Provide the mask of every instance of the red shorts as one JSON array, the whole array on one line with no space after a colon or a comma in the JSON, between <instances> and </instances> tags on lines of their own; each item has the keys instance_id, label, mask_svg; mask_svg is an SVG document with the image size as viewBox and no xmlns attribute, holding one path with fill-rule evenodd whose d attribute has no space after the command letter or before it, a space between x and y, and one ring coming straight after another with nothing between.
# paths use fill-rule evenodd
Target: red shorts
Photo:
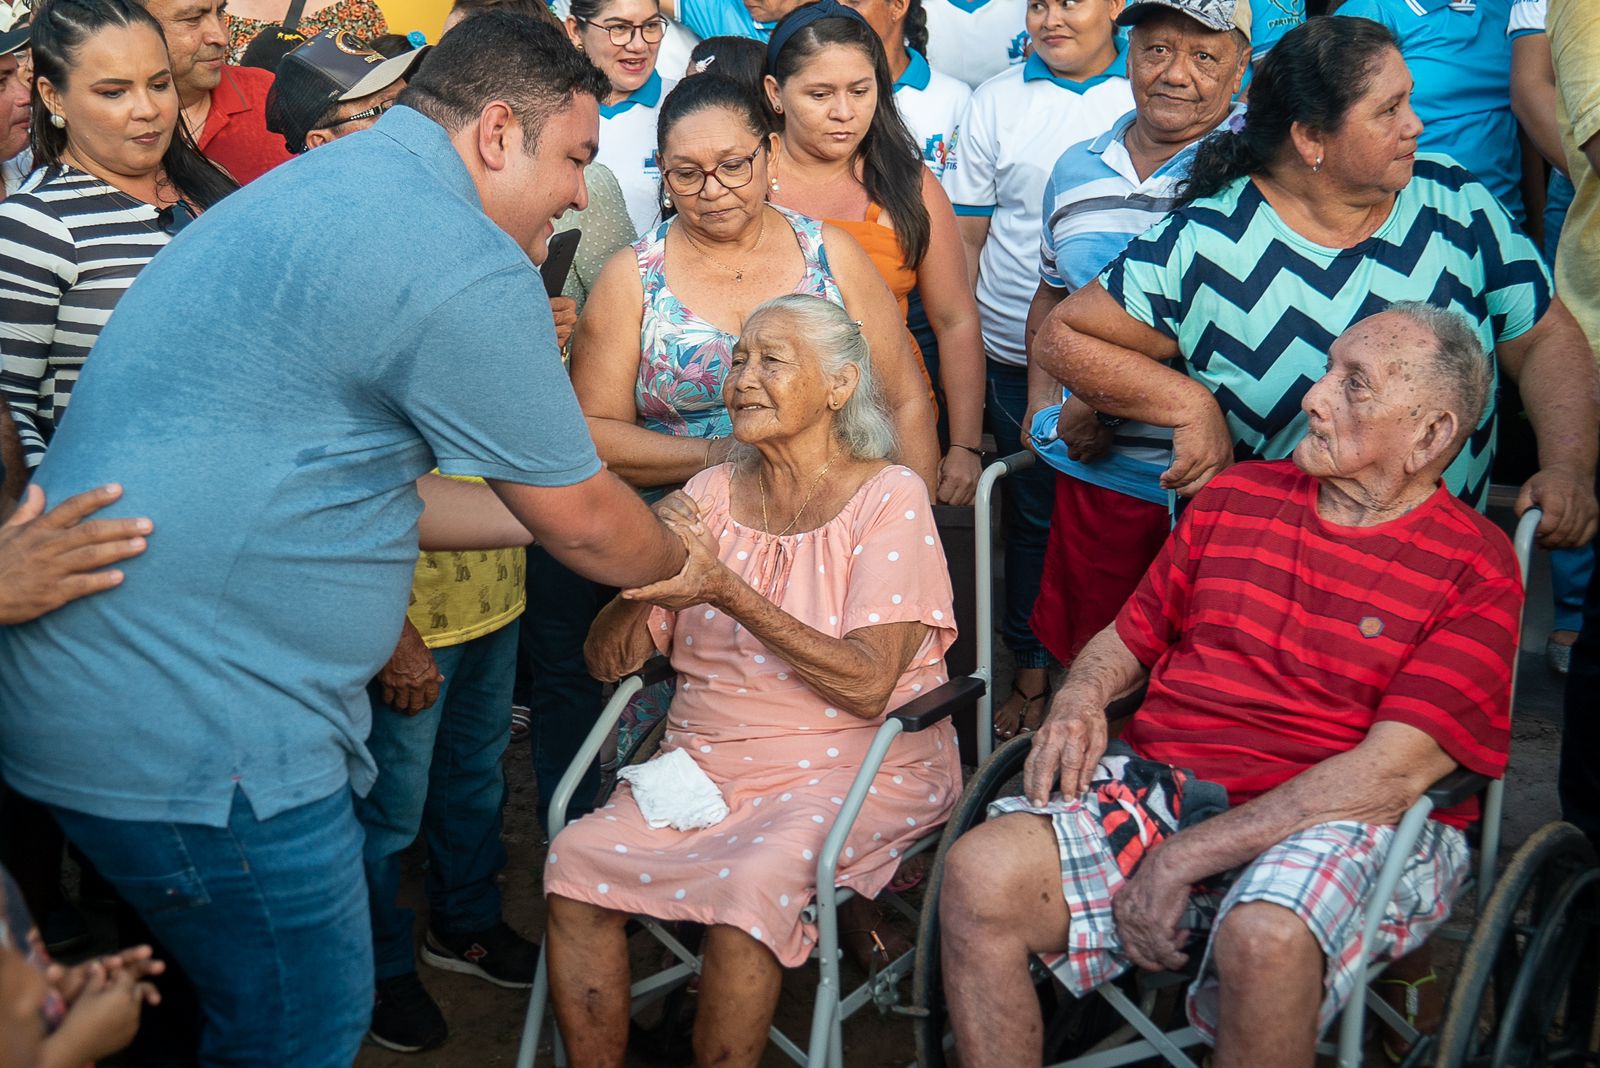
<instances>
[{"instance_id":1,"label":"red shorts","mask_svg":"<svg viewBox=\"0 0 1600 1068\"><path fill-rule=\"evenodd\" d=\"M1032 631L1062 665L1069 665L1089 639L1112 622L1135 589L1171 531L1168 509L1057 472L1054 507L1040 588L1030 621Z\"/></svg>"}]
</instances>

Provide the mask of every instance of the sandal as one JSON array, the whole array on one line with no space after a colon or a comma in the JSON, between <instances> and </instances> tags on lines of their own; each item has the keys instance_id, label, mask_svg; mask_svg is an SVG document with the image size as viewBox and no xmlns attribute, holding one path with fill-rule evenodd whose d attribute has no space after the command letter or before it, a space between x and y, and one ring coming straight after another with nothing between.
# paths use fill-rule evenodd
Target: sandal
<instances>
[{"instance_id":1,"label":"sandal","mask_svg":"<svg viewBox=\"0 0 1600 1068\"><path fill-rule=\"evenodd\" d=\"M1380 987L1386 985L1404 988L1404 1002L1403 1011L1407 1025L1420 1031L1417 1021L1422 1009L1422 987L1437 983L1438 977L1436 970L1431 969L1428 973L1415 981L1393 978L1380 978L1374 981L1374 985ZM1415 1042L1403 1042L1397 1045L1391 1045L1392 1030L1385 1025L1381 1045L1384 1054L1391 1065L1400 1065L1413 1051Z\"/></svg>"},{"instance_id":2,"label":"sandal","mask_svg":"<svg viewBox=\"0 0 1600 1068\"><path fill-rule=\"evenodd\" d=\"M1047 705L1052 692L1047 681L1041 691L1032 695L1025 693L1015 681L1011 686L1011 696L1022 697L1022 704L1018 712L1017 727L1008 733L998 727L994 728L996 737L1003 741L1008 741L1020 734L1032 732L1036 727L1027 727L1030 707L1036 702L1042 702Z\"/></svg>"},{"instance_id":3,"label":"sandal","mask_svg":"<svg viewBox=\"0 0 1600 1068\"><path fill-rule=\"evenodd\" d=\"M511 742L515 743L527 738L531 728L531 710L525 706L513 705L511 710L510 737Z\"/></svg>"}]
</instances>

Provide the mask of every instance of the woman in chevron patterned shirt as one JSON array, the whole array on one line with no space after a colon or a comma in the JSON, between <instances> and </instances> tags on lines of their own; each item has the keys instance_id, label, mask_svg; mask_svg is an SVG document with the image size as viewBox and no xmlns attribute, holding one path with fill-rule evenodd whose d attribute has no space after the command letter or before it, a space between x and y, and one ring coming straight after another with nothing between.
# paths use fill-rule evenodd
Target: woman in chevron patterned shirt
<instances>
[{"instance_id":1,"label":"woman in chevron patterned shirt","mask_svg":"<svg viewBox=\"0 0 1600 1068\"><path fill-rule=\"evenodd\" d=\"M1244 122L1201 145L1177 210L1133 242L1097 279L1060 303L1035 343L1040 366L1108 417L1123 417L1174 428L1174 457L1162 484L1187 497L1233 460L1286 458L1306 431L1301 399L1326 367L1328 347L1344 328L1398 301L1422 301L1464 314L1501 369L1517 382L1538 440L1541 469L1523 486L1517 507L1542 506L1541 542L1547 546L1584 544L1596 531L1595 428L1600 419L1594 360L1572 317L1555 297L1538 251L1484 186L1447 156L1415 153L1422 127L1408 101L1413 82L1391 34L1376 22L1335 16L1312 19L1285 36L1257 69ZM1492 406L1444 479L1455 492L1481 508L1487 499L1497 419ZM1067 441L1093 439L1095 429L1062 427Z\"/></svg>"}]
</instances>

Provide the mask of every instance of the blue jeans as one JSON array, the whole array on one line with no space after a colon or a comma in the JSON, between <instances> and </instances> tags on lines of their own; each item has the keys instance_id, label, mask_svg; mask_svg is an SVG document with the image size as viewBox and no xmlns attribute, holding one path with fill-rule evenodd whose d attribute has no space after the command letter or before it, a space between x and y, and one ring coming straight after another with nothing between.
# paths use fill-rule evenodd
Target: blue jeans
<instances>
[{"instance_id":1,"label":"blue jeans","mask_svg":"<svg viewBox=\"0 0 1600 1068\"><path fill-rule=\"evenodd\" d=\"M582 647L597 614L616 592L575 573L539 547L531 547L527 554L528 608L522 619L521 657L530 686L526 702L531 714L529 741L538 791L538 819L549 835L548 808L558 784L603 709L602 684L588 673ZM581 782L568 811L569 821L589 812L599 787L600 774L596 763Z\"/></svg>"},{"instance_id":2,"label":"blue jeans","mask_svg":"<svg viewBox=\"0 0 1600 1068\"><path fill-rule=\"evenodd\" d=\"M227 827L115 820L54 807L60 827L134 908L193 983L204 1017L200 1050L201 1065L273 1068L349 1068L369 1024L373 1002L372 949L361 860L362 834L347 787L322 800L257 821L242 792L236 791Z\"/></svg>"},{"instance_id":3,"label":"blue jeans","mask_svg":"<svg viewBox=\"0 0 1600 1068\"><path fill-rule=\"evenodd\" d=\"M1004 535L1005 609L1000 628L1003 640L1019 668L1048 667L1051 657L1028 624L1041 581L1050 522L1054 507L1055 472L1041 463L1002 479L1002 527ZM984 419L1002 457L1025 449L1021 424L1027 412L1027 368L987 361L988 393Z\"/></svg>"},{"instance_id":4,"label":"blue jeans","mask_svg":"<svg viewBox=\"0 0 1600 1068\"><path fill-rule=\"evenodd\" d=\"M504 780L500 762L508 741L518 627L510 623L489 634L432 652L443 681L436 703L412 717L387 707L372 687L373 725L368 744L379 773L370 795L356 802L356 812L366 831L365 864L370 896L376 977L381 981L414 971L413 912L397 905L405 850L424 832L430 852L426 883L431 925L439 929L465 933L494 927L501 919L501 899L496 877L507 861L501 838Z\"/></svg>"}]
</instances>

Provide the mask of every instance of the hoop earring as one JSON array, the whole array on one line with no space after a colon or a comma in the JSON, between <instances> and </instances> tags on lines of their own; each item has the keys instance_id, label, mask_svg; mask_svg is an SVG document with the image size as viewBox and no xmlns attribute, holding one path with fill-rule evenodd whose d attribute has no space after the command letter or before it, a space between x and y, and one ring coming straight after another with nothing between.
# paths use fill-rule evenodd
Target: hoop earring
<instances>
[{"instance_id":1,"label":"hoop earring","mask_svg":"<svg viewBox=\"0 0 1600 1068\"><path fill-rule=\"evenodd\" d=\"M50 121L53 126L59 129L65 128L67 124L64 116L58 113L52 113Z\"/></svg>"}]
</instances>

